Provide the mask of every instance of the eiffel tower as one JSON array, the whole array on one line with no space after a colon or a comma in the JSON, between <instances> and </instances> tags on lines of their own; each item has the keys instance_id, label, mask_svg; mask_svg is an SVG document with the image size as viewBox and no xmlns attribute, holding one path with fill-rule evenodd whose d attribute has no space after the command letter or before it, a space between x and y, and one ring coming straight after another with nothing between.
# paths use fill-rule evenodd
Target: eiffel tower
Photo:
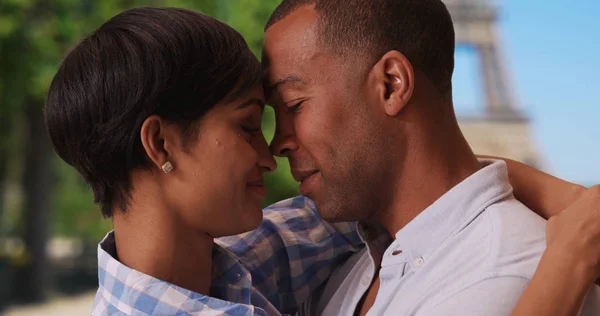
<instances>
[{"instance_id":1,"label":"eiffel tower","mask_svg":"<svg viewBox=\"0 0 600 316\"><path fill-rule=\"evenodd\" d=\"M537 168L542 168L542 162L531 136L529 120L519 109L514 98L506 71L507 65L502 56L501 44L499 39L497 26L498 8L488 0L443 0L451 14L454 23L457 46L466 45L472 47L478 56L485 106L484 114L475 116L459 116L459 122L462 130L469 143L476 154L493 155L517 160Z\"/></svg>"}]
</instances>

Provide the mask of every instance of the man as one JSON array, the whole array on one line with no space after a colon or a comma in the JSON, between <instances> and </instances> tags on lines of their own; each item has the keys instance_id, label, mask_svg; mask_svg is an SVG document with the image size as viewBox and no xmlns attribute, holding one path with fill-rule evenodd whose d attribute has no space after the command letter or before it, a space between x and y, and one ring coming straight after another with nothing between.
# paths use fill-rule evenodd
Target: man
<instances>
[{"instance_id":1,"label":"man","mask_svg":"<svg viewBox=\"0 0 600 316\"><path fill-rule=\"evenodd\" d=\"M263 61L267 69L268 89L277 114L277 132L272 147L275 154L288 158L295 179L301 182L300 192L315 201L322 217L331 222L359 221L361 237L368 247L354 255L338 269L307 309L317 314L330 315L383 315L391 312L414 315L509 315L534 273L545 247L545 222L513 197L504 161L477 159L461 133L452 106L451 81L454 65L454 34L452 21L444 4L438 0L319 0L284 0L273 14L266 28ZM582 312L592 315L600 312L600 292L595 287L589 294Z\"/></svg>"}]
</instances>

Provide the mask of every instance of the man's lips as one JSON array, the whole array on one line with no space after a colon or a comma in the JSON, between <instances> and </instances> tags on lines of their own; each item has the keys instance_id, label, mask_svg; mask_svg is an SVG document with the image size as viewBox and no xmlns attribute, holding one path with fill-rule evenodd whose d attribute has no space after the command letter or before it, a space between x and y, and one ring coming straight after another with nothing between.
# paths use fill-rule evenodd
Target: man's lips
<instances>
[{"instance_id":1,"label":"man's lips","mask_svg":"<svg viewBox=\"0 0 600 316\"><path fill-rule=\"evenodd\" d=\"M318 170L304 170L292 169L292 175L296 181L300 182L299 190L301 195L307 195L311 191L311 187L315 188L314 187L317 176L320 174Z\"/></svg>"},{"instance_id":2,"label":"man's lips","mask_svg":"<svg viewBox=\"0 0 600 316\"><path fill-rule=\"evenodd\" d=\"M291 172L294 179L298 182L302 182L308 178L309 177L317 173L319 171L317 170L308 170L292 169Z\"/></svg>"}]
</instances>

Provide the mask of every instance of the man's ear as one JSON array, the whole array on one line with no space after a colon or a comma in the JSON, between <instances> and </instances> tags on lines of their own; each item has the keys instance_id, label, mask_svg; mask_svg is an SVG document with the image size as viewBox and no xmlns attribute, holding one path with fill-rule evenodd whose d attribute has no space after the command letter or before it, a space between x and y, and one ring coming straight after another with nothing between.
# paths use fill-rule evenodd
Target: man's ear
<instances>
[{"instance_id":1,"label":"man's ear","mask_svg":"<svg viewBox=\"0 0 600 316\"><path fill-rule=\"evenodd\" d=\"M406 57L398 51L390 51L383 55L380 59L372 68L369 83L376 92L377 97L380 101L386 114L390 116L396 116L408 103L413 95L414 85L414 72L412 66Z\"/></svg>"},{"instance_id":2,"label":"man's ear","mask_svg":"<svg viewBox=\"0 0 600 316\"><path fill-rule=\"evenodd\" d=\"M140 133L141 140L143 148L150 161L158 168L165 170L165 164L169 163L172 170L174 164L175 166L173 151L180 146L178 146L180 135L175 131L176 127L171 124L167 124L162 118L156 115L151 115L143 122Z\"/></svg>"}]
</instances>

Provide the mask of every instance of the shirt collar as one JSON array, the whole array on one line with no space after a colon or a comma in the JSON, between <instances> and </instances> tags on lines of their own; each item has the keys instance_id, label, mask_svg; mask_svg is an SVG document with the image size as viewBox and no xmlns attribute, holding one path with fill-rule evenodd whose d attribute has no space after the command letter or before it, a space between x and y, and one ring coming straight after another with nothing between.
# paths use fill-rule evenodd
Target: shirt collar
<instances>
[{"instance_id":1,"label":"shirt collar","mask_svg":"<svg viewBox=\"0 0 600 316\"><path fill-rule=\"evenodd\" d=\"M407 225L395 234L396 239L387 251L402 250L409 258L409 262L417 262L424 259L434 251L449 237L466 226L489 206L512 195L512 188L509 182L506 164L503 160L486 160L479 160L483 167L478 171L454 187L417 216Z\"/></svg>"},{"instance_id":2,"label":"shirt collar","mask_svg":"<svg viewBox=\"0 0 600 316\"><path fill-rule=\"evenodd\" d=\"M384 227L378 223L374 221L363 221L358 223L357 228L358 235L365 244L371 257L373 261L377 266L377 263L381 262L383 254L393 241L392 239Z\"/></svg>"},{"instance_id":3,"label":"shirt collar","mask_svg":"<svg viewBox=\"0 0 600 316\"><path fill-rule=\"evenodd\" d=\"M132 269L120 263L117 259L116 247L114 232L110 232L98 246L99 295L111 305L128 314L135 310L144 312L150 315L162 313L156 310L157 306L164 306L173 310L189 313L211 310L225 312L244 308L253 312L254 308L251 304L251 277L247 270L226 250L214 243L213 250L213 279L210 293L216 297L203 295L177 286Z\"/></svg>"}]
</instances>

